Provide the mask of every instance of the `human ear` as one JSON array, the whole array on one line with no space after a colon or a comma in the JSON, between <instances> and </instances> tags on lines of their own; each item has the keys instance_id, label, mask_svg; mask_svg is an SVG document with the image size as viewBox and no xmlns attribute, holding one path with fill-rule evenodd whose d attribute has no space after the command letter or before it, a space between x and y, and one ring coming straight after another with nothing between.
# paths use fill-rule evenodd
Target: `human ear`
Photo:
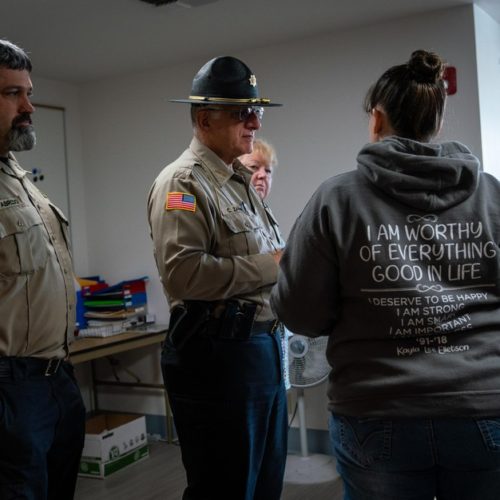
<instances>
[{"instance_id":1,"label":"human ear","mask_svg":"<svg viewBox=\"0 0 500 500\"><path fill-rule=\"evenodd\" d=\"M202 110L198 111L198 112L196 116L196 123L198 128L202 130L206 130L210 128L210 124L209 111Z\"/></svg>"},{"instance_id":2,"label":"human ear","mask_svg":"<svg viewBox=\"0 0 500 500\"><path fill-rule=\"evenodd\" d=\"M371 114L369 127L370 139L371 142L377 142L381 140L385 137L394 133L393 129L385 112L381 107L377 106L371 110Z\"/></svg>"}]
</instances>

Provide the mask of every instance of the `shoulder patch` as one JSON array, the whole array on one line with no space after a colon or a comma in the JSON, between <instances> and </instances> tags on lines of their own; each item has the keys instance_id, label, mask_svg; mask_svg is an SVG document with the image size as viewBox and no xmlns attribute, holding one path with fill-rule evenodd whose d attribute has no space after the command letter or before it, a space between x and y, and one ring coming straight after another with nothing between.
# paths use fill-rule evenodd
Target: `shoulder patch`
<instances>
[{"instance_id":1,"label":"shoulder patch","mask_svg":"<svg viewBox=\"0 0 500 500\"><path fill-rule=\"evenodd\" d=\"M196 211L196 196L188 193L176 192L168 192L167 197L165 208L167 210L184 210L194 212Z\"/></svg>"}]
</instances>

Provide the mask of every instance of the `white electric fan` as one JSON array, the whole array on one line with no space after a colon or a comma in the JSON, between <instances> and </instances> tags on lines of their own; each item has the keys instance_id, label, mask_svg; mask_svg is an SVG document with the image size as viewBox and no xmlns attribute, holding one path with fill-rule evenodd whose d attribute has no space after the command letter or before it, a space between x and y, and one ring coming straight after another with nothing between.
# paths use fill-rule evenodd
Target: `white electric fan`
<instances>
[{"instance_id":1,"label":"white electric fan","mask_svg":"<svg viewBox=\"0 0 500 500\"><path fill-rule=\"evenodd\" d=\"M299 424L300 446L300 455L288 454L285 475L285 482L305 484L331 481L338 477L335 466L335 460L331 455L312 454L308 453L307 430L305 416L305 406L304 389L316 386L327 379L330 368L325 355L328 337L311 338L296 334L292 334L288 340L288 367L291 386L296 390L297 400L297 409Z\"/></svg>"}]
</instances>

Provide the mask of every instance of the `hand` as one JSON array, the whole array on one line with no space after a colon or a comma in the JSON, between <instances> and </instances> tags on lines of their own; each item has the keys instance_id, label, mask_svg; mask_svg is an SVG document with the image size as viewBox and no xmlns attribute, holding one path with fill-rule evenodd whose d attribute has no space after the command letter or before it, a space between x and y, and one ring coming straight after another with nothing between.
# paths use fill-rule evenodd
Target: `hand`
<instances>
[{"instance_id":1,"label":"hand","mask_svg":"<svg viewBox=\"0 0 500 500\"><path fill-rule=\"evenodd\" d=\"M282 250L278 250L278 251L272 253L272 255L277 265L278 265L282 256L283 252Z\"/></svg>"}]
</instances>

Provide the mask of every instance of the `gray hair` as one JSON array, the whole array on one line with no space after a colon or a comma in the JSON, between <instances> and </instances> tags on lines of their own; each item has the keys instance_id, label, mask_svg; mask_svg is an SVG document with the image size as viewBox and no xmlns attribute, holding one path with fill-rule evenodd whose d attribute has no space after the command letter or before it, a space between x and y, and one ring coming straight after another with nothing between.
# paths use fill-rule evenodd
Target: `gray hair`
<instances>
[{"instance_id":1,"label":"gray hair","mask_svg":"<svg viewBox=\"0 0 500 500\"><path fill-rule=\"evenodd\" d=\"M12 43L6 40L0 40L0 67L15 70L26 70L31 73L32 67L30 59L24 50Z\"/></svg>"}]
</instances>

